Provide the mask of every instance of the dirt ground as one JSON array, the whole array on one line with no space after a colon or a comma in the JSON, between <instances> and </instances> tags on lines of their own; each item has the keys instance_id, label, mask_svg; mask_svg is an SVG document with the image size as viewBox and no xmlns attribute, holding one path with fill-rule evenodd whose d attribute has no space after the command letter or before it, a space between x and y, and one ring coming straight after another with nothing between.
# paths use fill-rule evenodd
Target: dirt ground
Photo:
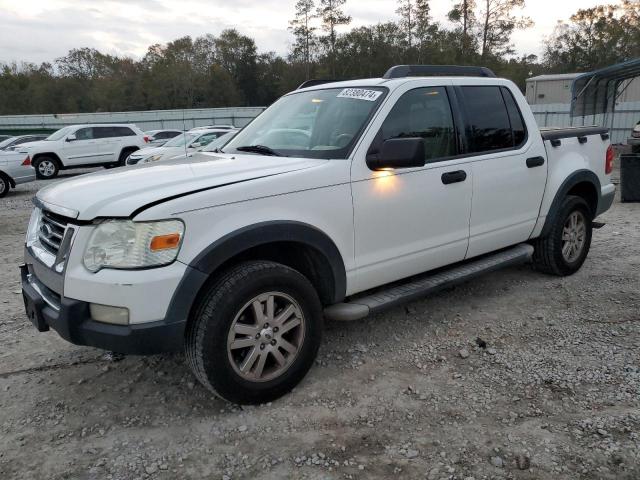
<instances>
[{"instance_id":1,"label":"dirt ground","mask_svg":"<svg viewBox=\"0 0 640 480\"><path fill-rule=\"evenodd\" d=\"M127 357L117 362L99 350L69 345L53 332L37 333L23 312L18 273L32 197L44 181L19 187L0 202L0 435L0 479L281 479L396 478L457 479L640 479L640 204L617 204L602 218L608 226L595 231L591 253L583 269L569 279L536 274L527 266L497 272L423 300L357 323L328 323L318 362L295 392L271 404L249 408L225 404L196 383L181 356Z\"/></svg>"}]
</instances>

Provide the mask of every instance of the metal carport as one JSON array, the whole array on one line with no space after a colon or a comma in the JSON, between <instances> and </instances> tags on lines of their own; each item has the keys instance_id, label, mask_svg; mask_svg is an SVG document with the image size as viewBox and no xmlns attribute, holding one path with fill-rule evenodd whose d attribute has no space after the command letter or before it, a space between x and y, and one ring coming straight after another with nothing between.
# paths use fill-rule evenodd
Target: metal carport
<instances>
[{"instance_id":1,"label":"metal carport","mask_svg":"<svg viewBox=\"0 0 640 480\"><path fill-rule=\"evenodd\" d=\"M629 85L634 78L640 76L640 57L632 60L580 75L573 81L572 88L571 117L580 117L614 113L616 101Z\"/></svg>"}]
</instances>

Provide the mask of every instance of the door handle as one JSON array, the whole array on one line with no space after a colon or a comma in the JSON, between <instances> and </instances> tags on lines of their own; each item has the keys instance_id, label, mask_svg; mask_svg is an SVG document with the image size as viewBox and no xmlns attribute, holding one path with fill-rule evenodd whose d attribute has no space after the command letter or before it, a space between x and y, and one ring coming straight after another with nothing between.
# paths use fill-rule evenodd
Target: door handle
<instances>
[{"instance_id":1,"label":"door handle","mask_svg":"<svg viewBox=\"0 0 640 480\"><path fill-rule=\"evenodd\" d=\"M544 157L540 156L536 157L534 157L526 159L526 164L528 168L532 168L537 167L544 165L545 161Z\"/></svg>"},{"instance_id":2,"label":"door handle","mask_svg":"<svg viewBox=\"0 0 640 480\"><path fill-rule=\"evenodd\" d=\"M466 172L462 170L458 170L460 171L456 171L443 173L441 177L442 183L446 185L454 183L462 182L466 180L467 176Z\"/></svg>"}]
</instances>

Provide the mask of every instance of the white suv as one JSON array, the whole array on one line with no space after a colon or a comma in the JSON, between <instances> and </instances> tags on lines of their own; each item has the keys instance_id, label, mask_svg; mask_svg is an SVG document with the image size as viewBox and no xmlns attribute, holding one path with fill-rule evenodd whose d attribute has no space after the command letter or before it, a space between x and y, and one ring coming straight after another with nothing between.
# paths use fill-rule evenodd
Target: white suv
<instances>
[{"instance_id":1,"label":"white suv","mask_svg":"<svg viewBox=\"0 0 640 480\"><path fill-rule=\"evenodd\" d=\"M272 400L293 388L312 366L321 341L324 318L350 322L490 270L528 261L541 271L566 276L578 271L588 255L595 218L611 206L616 190L610 179L614 157L607 129L593 126L540 131L524 96L513 82L496 78L485 68L405 67L392 68L384 78L348 81L302 88L279 99L217 152L194 154L191 158L94 173L51 185L38 192L27 235L22 283L27 314L40 332L52 328L70 342L138 355L184 349L189 365L202 384L229 401L254 404Z\"/></svg>"},{"instance_id":2,"label":"white suv","mask_svg":"<svg viewBox=\"0 0 640 480\"><path fill-rule=\"evenodd\" d=\"M143 132L134 125L126 124L101 124L97 125L76 125L64 127L43 140L22 145L18 151L29 154L37 174L38 178L47 179L55 178L62 169L76 168L92 166L100 166L111 167L124 165L124 161L132 152L144 147L146 143Z\"/></svg>"}]
</instances>

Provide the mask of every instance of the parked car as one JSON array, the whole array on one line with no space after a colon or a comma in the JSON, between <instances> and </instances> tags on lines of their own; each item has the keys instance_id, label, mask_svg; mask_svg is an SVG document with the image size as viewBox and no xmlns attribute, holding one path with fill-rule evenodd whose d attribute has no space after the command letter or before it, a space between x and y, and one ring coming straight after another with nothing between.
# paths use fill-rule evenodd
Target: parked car
<instances>
[{"instance_id":1,"label":"parked car","mask_svg":"<svg viewBox=\"0 0 640 480\"><path fill-rule=\"evenodd\" d=\"M234 130L232 131L228 131L209 143L209 144L200 151L204 153L206 152L210 153L215 152L219 152L221 148L233 138L240 130ZM191 158L197 151L195 152L182 153L178 155L171 158L173 160L187 158Z\"/></svg>"},{"instance_id":2,"label":"parked car","mask_svg":"<svg viewBox=\"0 0 640 480\"><path fill-rule=\"evenodd\" d=\"M44 139L48 137L48 135L32 134L34 135L23 135L19 136L11 137L0 142L0 151L10 151L15 150L22 145L31 142L39 141Z\"/></svg>"},{"instance_id":3,"label":"parked car","mask_svg":"<svg viewBox=\"0 0 640 480\"><path fill-rule=\"evenodd\" d=\"M178 155L196 151L201 149L220 136L228 132L228 130L214 129L189 131L175 137L159 147L146 148L131 154L126 161L126 165L135 165L139 163L149 163L169 159Z\"/></svg>"},{"instance_id":4,"label":"parked car","mask_svg":"<svg viewBox=\"0 0 640 480\"><path fill-rule=\"evenodd\" d=\"M202 385L233 403L263 403L281 396L295 387L313 364L321 341L324 318L350 322L506 265L530 262L541 271L566 277L581 269L589 251L595 218L610 208L616 190L610 179L614 160L607 129L596 127L565 128L540 131L524 96L512 81L496 78L488 69L468 67L401 66L390 69L383 78L319 84L286 94L247 126L215 156L199 153L191 159L77 177L39 190L27 234L22 284L27 314L40 332L52 328L70 342L131 354L147 354L185 349L187 362ZM297 126L300 111L315 115L309 131L288 127L288 118Z\"/></svg>"},{"instance_id":5,"label":"parked car","mask_svg":"<svg viewBox=\"0 0 640 480\"><path fill-rule=\"evenodd\" d=\"M0 152L0 198L6 196L11 188L15 188L17 185L33 181L36 177L35 170L32 168L31 161L28 155L11 152Z\"/></svg>"},{"instance_id":6,"label":"parked car","mask_svg":"<svg viewBox=\"0 0 640 480\"><path fill-rule=\"evenodd\" d=\"M208 129L229 130L233 130L238 128L232 125L204 125L206 126L201 126L195 127L189 130L189 131L210 130Z\"/></svg>"},{"instance_id":7,"label":"parked car","mask_svg":"<svg viewBox=\"0 0 640 480\"><path fill-rule=\"evenodd\" d=\"M29 154L38 178L48 179L55 178L62 169L96 166L112 167L122 165L129 154L145 146L144 134L135 125L125 124L102 124L100 125L76 125L65 127L57 131L42 141L30 143L19 148L19 152Z\"/></svg>"},{"instance_id":8,"label":"parked car","mask_svg":"<svg viewBox=\"0 0 640 480\"><path fill-rule=\"evenodd\" d=\"M151 130L144 133L147 143L151 146L161 146L171 139L183 133L183 131L179 130Z\"/></svg>"}]
</instances>

